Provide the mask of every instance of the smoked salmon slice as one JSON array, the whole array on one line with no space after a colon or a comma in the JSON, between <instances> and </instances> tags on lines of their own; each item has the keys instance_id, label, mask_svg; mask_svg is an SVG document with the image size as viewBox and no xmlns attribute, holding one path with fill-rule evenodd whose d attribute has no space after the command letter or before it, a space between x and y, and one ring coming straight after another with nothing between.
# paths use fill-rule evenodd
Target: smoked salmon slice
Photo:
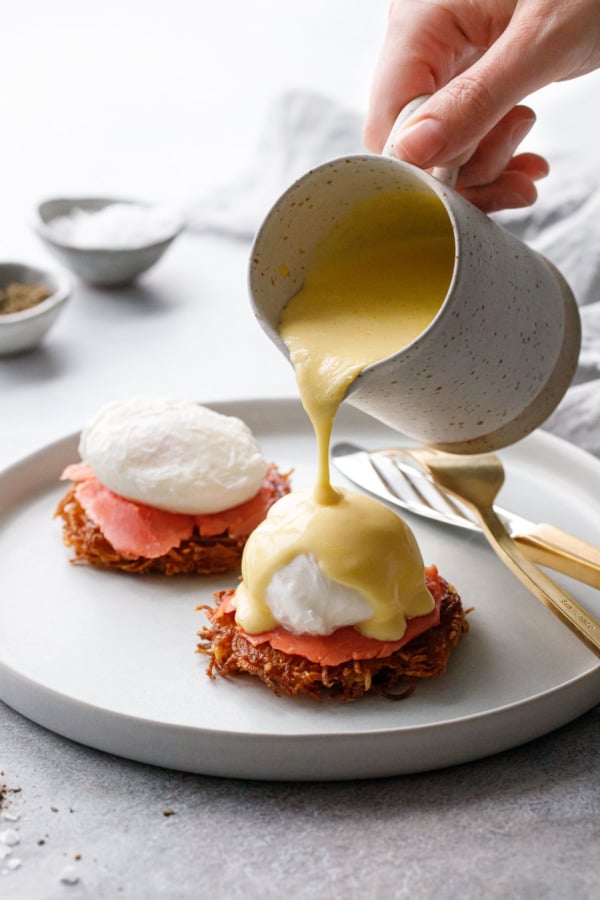
<instances>
[{"instance_id":1,"label":"smoked salmon slice","mask_svg":"<svg viewBox=\"0 0 600 900\"><path fill-rule=\"evenodd\" d=\"M131 560L140 557L154 559L162 556L182 542L191 538L196 527L203 538L226 533L233 538L249 535L264 518L269 508L287 489L287 480L280 475L275 466L269 466L262 486L254 497L242 504L214 514L194 515L168 512L124 498L105 487L96 477L91 467L84 463L75 463L66 467L61 476L61 480L70 480L76 483L75 496L88 518L99 528L106 539L118 553Z\"/></svg>"},{"instance_id":2,"label":"smoked salmon slice","mask_svg":"<svg viewBox=\"0 0 600 900\"><path fill-rule=\"evenodd\" d=\"M446 589L440 578L436 565L425 568L427 586L435 601L435 606L431 613L408 619L406 630L402 638L396 641L382 641L364 636L351 626L341 628L326 636L304 634L296 635L279 626L275 629L257 634L249 634L241 629L237 629L245 639L254 646L268 642L273 648L289 655L298 655L320 665L334 666L350 660L373 659L388 657L422 633L439 624L441 603ZM228 593L215 612L215 620L230 614L236 606L233 593Z\"/></svg>"},{"instance_id":3,"label":"smoked salmon slice","mask_svg":"<svg viewBox=\"0 0 600 900\"><path fill-rule=\"evenodd\" d=\"M193 516L201 535L210 536L228 531L231 538L250 534L263 520L273 500L273 487L266 478L263 484L256 495L245 502L222 512L210 514Z\"/></svg>"},{"instance_id":4,"label":"smoked salmon slice","mask_svg":"<svg viewBox=\"0 0 600 900\"><path fill-rule=\"evenodd\" d=\"M104 536L114 549L127 558L136 558L140 556L150 559L160 557L192 535L194 525L193 518L187 515L170 513L123 498L113 493L103 486L97 479L93 478L79 483L76 490L76 497L89 519L101 529Z\"/></svg>"}]
</instances>

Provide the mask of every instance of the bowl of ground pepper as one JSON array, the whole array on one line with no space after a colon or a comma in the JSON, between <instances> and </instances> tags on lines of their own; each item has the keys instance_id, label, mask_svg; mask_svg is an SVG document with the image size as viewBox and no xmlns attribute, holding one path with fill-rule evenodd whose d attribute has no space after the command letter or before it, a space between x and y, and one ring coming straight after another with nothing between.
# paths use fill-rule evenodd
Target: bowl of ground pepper
<instances>
[{"instance_id":1,"label":"bowl of ground pepper","mask_svg":"<svg viewBox=\"0 0 600 900\"><path fill-rule=\"evenodd\" d=\"M21 352L30 349L38 344L53 324L63 308L71 292L70 280L65 276L26 264L12 262L0 263L0 357Z\"/></svg>"}]
</instances>

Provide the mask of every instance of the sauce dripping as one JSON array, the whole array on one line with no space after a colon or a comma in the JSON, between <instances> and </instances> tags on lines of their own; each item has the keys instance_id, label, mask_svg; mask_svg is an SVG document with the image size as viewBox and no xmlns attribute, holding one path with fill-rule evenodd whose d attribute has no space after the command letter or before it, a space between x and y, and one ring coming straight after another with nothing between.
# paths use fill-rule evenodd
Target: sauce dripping
<instances>
[{"instance_id":1,"label":"sauce dripping","mask_svg":"<svg viewBox=\"0 0 600 900\"><path fill-rule=\"evenodd\" d=\"M270 579L300 553L314 557L325 576L354 590L367 599L372 615L355 625L362 634L382 640L400 639L406 627L406 618L427 614L434 602L425 585L423 561L412 532L387 506L356 492L331 486L328 451L335 414L352 382L370 365L406 347L431 323L444 301L454 268L454 239L444 207L435 196L411 194L407 218L407 195L381 194L362 202L343 217L319 245L309 265L302 288L289 302L280 317L279 332L288 349L296 374L301 400L313 426L317 443L317 478L313 491L297 491L278 502L247 543L242 564L243 581L236 593L236 620L249 634L269 630L277 624L266 599Z\"/></svg>"}]
</instances>

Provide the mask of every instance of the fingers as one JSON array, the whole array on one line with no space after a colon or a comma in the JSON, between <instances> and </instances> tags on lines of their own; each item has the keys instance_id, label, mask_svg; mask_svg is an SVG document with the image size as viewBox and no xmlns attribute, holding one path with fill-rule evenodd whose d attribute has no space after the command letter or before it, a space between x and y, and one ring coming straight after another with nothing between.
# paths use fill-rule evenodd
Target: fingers
<instances>
[{"instance_id":1,"label":"fingers","mask_svg":"<svg viewBox=\"0 0 600 900\"><path fill-rule=\"evenodd\" d=\"M479 54L466 65L467 54L463 52L460 63L430 99L403 124L394 138L394 152L399 158L424 168L461 164L472 157L481 141L524 96L556 77L559 71L556 53L548 53L549 37L541 32L539 20L531 14L525 1L508 20L493 22L495 32L488 47L482 47Z\"/></svg>"},{"instance_id":2,"label":"fingers","mask_svg":"<svg viewBox=\"0 0 600 900\"><path fill-rule=\"evenodd\" d=\"M457 185L458 192L483 211L488 213L506 209L522 208L532 205L538 197L535 182L547 176L549 169L547 161L537 154L528 153L515 156L510 160L505 168L488 181Z\"/></svg>"},{"instance_id":3,"label":"fingers","mask_svg":"<svg viewBox=\"0 0 600 900\"><path fill-rule=\"evenodd\" d=\"M537 196L535 182L549 173L546 160L534 154L513 155L534 121L532 110L518 105L521 99L551 81L574 77L600 65L600 2L589 0L557 4L554 0L498 0L476 3L465 0L391 0L390 17L386 36L373 81L370 106L363 134L367 149L380 153L392 131L393 155L424 169L460 166L457 189L486 212L532 204ZM396 129L392 128L401 109L417 96L430 95L428 100Z\"/></svg>"},{"instance_id":4,"label":"fingers","mask_svg":"<svg viewBox=\"0 0 600 900\"><path fill-rule=\"evenodd\" d=\"M600 3L596 0L581 0L559 3L554 0L497 0L475 3L470 0L392 0L388 28L373 81L371 100L364 133L366 146L373 152L381 152L398 113L413 98L427 93L433 96L406 121L393 137L395 156L423 168L456 166L473 157L480 142L524 97L552 81L575 77L600 65Z\"/></svg>"},{"instance_id":5,"label":"fingers","mask_svg":"<svg viewBox=\"0 0 600 900\"><path fill-rule=\"evenodd\" d=\"M461 165L475 156L478 147L485 137L493 133L513 107L513 96L497 89L497 85L479 79L479 71L473 68L456 78L427 101L404 125L394 139L394 152L398 158L424 168L435 166ZM504 142L508 142L508 128L501 126L496 138L502 133ZM524 120L510 124L517 132ZM515 103L523 96L518 91L514 98ZM516 141L516 145L523 139L528 129Z\"/></svg>"},{"instance_id":6,"label":"fingers","mask_svg":"<svg viewBox=\"0 0 600 900\"><path fill-rule=\"evenodd\" d=\"M460 169L456 185L457 190L485 212L491 212L503 209L524 207L532 204L538 196L534 181L547 176L549 169L546 160L536 154L530 153L514 155L516 149L534 124L535 118L533 111L527 107L519 106L509 112L482 141L471 158Z\"/></svg>"},{"instance_id":7,"label":"fingers","mask_svg":"<svg viewBox=\"0 0 600 900\"><path fill-rule=\"evenodd\" d=\"M472 203L486 213L496 212L500 210L522 208L532 205L537 197L537 190L533 179L521 171L508 169L502 173L494 182L461 190L461 194Z\"/></svg>"},{"instance_id":8,"label":"fingers","mask_svg":"<svg viewBox=\"0 0 600 900\"><path fill-rule=\"evenodd\" d=\"M505 169L508 171L517 171L522 173L532 180L536 181L546 177L549 173L550 169L549 165L546 159L537 154L529 153L524 153L513 157Z\"/></svg>"},{"instance_id":9,"label":"fingers","mask_svg":"<svg viewBox=\"0 0 600 900\"><path fill-rule=\"evenodd\" d=\"M456 74L459 69L475 60L481 51L475 47L458 26L453 16L446 7L435 3L423 3L416 0L399 0L392 5L388 27L373 77L370 101L363 135L365 145L371 152L380 153L401 110L416 97L433 94Z\"/></svg>"},{"instance_id":10,"label":"fingers","mask_svg":"<svg viewBox=\"0 0 600 900\"><path fill-rule=\"evenodd\" d=\"M507 167L517 148L535 123L535 114L529 107L517 106L512 109L482 140L469 160L464 163L460 169L456 187L460 189L493 182Z\"/></svg>"},{"instance_id":11,"label":"fingers","mask_svg":"<svg viewBox=\"0 0 600 900\"><path fill-rule=\"evenodd\" d=\"M439 166L460 166L457 190L486 212L527 206L533 203L537 196L535 181L548 173L548 165L544 159L533 154L514 156L516 150L535 122L535 113L524 105L504 107L513 100L505 80L484 77L488 68L502 51L502 41L498 39L492 51L480 52L466 71L462 71L441 88L408 119L393 136L393 155L424 168ZM403 55L396 65L395 74L414 86L409 93L415 96L417 81L422 94L429 77L429 84L447 74L441 69L434 73L416 62L410 55ZM387 121L399 111L389 105L386 114L379 122L386 125L377 136L378 141L386 138ZM462 51L454 57L454 64L470 62L473 56L464 45ZM381 77L390 78L389 63L384 58L380 72ZM436 107L443 109L444 117L435 118Z\"/></svg>"}]
</instances>

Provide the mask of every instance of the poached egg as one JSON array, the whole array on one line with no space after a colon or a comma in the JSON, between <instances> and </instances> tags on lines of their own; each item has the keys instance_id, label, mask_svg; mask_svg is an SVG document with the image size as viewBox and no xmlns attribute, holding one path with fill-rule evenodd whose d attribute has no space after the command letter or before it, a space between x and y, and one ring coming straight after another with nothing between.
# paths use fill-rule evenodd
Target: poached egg
<instances>
[{"instance_id":1,"label":"poached egg","mask_svg":"<svg viewBox=\"0 0 600 900\"><path fill-rule=\"evenodd\" d=\"M113 492L131 500L171 512L195 515L217 513L243 503L253 497L261 487L268 466L249 427L239 418L221 414L190 400L167 397L136 397L104 405L82 430L79 447L80 456L93 470L99 481Z\"/></svg>"},{"instance_id":2,"label":"poached egg","mask_svg":"<svg viewBox=\"0 0 600 900\"><path fill-rule=\"evenodd\" d=\"M363 635L381 640L398 640L405 634L407 618L430 613L436 604L426 585L423 558L411 529L392 510L370 497L345 489L336 489L338 501L329 505L318 504L311 490L298 490L278 500L270 510L266 518L249 537L242 559L242 580L235 593L237 623L246 633L254 634L270 630L280 625L295 634L327 635L346 625L353 625Z\"/></svg>"}]
</instances>

